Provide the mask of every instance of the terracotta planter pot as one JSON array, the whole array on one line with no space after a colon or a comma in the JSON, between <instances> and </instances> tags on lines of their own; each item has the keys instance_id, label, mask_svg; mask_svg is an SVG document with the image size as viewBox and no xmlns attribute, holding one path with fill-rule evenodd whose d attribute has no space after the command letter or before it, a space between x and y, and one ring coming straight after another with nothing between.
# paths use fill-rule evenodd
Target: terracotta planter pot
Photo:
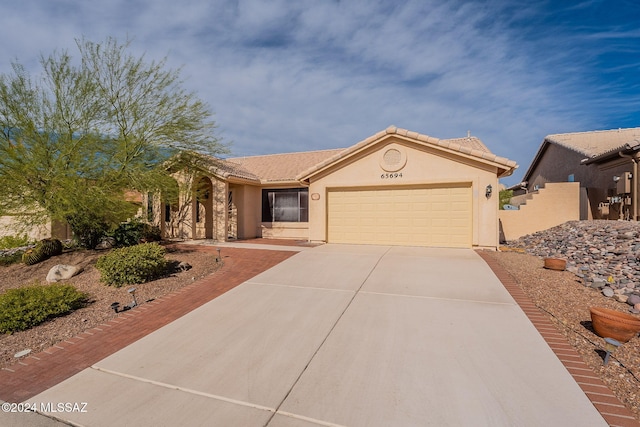
<instances>
[{"instance_id":1,"label":"terracotta planter pot","mask_svg":"<svg viewBox=\"0 0 640 427\"><path fill-rule=\"evenodd\" d=\"M566 268L566 260L558 258L545 258L544 261L544 268L551 269L551 270L564 271Z\"/></svg>"},{"instance_id":2,"label":"terracotta planter pot","mask_svg":"<svg viewBox=\"0 0 640 427\"><path fill-rule=\"evenodd\" d=\"M590 308L592 321L592 325L596 333L603 338L612 338L623 343L630 340L640 332L640 319L632 315L605 308L595 307Z\"/></svg>"}]
</instances>

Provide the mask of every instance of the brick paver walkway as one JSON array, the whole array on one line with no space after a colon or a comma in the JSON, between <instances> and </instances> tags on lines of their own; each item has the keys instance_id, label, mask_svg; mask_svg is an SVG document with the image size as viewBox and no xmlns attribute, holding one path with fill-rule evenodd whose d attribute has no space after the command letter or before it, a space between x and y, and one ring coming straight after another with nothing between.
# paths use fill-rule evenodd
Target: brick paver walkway
<instances>
[{"instance_id":1,"label":"brick paver walkway","mask_svg":"<svg viewBox=\"0 0 640 427\"><path fill-rule=\"evenodd\" d=\"M577 351L569 344L567 340L550 321L545 313L540 310L521 289L513 277L493 258L485 251L479 250L478 253L494 272L503 285L522 309L559 359L571 374L593 404L610 426L629 427L639 427L640 423L634 417L630 410L626 408L612 392L583 360Z\"/></svg>"},{"instance_id":2,"label":"brick paver walkway","mask_svg":"<svg viewBox=\"0 0 640 427\"><path fill-rule=\"evenodd\" d=\"M178 318L295 254L283 247L282 251L235 248L225 247L222 252L224 264L220 270L179 290L123 313L110 321L63 342L57 344L41 352L23 359L16 364L0 370L0 399L9 402L22 402L42 392ZM215 247L199 245L180 245L181 248L189 249L217 254Z\"/></svg>"}]
</instances>

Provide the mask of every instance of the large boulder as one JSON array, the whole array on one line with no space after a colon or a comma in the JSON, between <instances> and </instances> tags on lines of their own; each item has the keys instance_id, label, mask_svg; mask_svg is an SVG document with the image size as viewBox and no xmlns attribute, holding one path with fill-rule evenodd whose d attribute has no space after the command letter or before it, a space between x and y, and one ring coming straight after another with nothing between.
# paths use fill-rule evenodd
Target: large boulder
<instances>
[{"instance_id":1,"label":"large boulder","mask_svg":"<svg viewBox=\"0 0 640 427\"><path fill-rule=\"evenodd\" d=\"M82 271L81 267L68 265L59 264L51 268L46 277L46 280L48 283L57 282L69 279Z\"/></svg>"}]
</instances>

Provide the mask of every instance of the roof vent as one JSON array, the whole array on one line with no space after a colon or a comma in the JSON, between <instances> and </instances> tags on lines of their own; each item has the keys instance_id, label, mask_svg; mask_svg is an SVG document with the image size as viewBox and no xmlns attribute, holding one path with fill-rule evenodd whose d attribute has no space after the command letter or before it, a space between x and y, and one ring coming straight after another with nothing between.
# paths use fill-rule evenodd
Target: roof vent
<instances>
[{"instance_id":1,"label":"roof vent","mask_svg":"<svg viewBox=\"0 0 640 427\"><path fill-rule=\"evenodd\" d=\"M394 166L398 165L401 161L401 153L399 150L395 149L390 149L385 152L383 157L386 164L390 166Z\"/></svg>"},{"instance_id":2,"label":"roof vent","mask_svg":"<svg viewBox=\"0 0 640 427\"><path fill-rule=\"evenodd\" d=\"M392 146L383 151L379 157L380 165L382 169L388 172L396 172L402 169L405 165L407 160L407 156L403 149L396 144L392 144Z\"/></svg>"}]
</instances>

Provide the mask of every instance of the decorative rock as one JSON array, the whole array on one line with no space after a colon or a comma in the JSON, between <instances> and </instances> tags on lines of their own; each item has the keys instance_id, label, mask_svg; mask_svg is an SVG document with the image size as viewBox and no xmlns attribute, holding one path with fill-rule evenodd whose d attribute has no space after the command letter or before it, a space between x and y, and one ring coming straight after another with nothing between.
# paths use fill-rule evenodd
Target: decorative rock
<instances>
[{"instance_id":1,"label":"decorative rock","mask_svg":"<svg viewBox=\"0 0 640 427\"><path fill-rule=\"evenodd\" d=\"M614 290L609 287L604 287L602 290L602 294L607 297L613 297L614 295Z\"/></svg>"},{"instance_id":2,"label":"decorative rock","mask_svg":"<svg viewBox=\"0 0 640 427\"><path fill-rule=\"evenodd\" d=\"M640 304L640 296L636 294L631 294L628 299L627 302L628 304L633 305Z\"/></svg>"},{"instance_id":3,"label":"decorative rock","mask_svg":"<svg viewBox=\"0 0 640 427\"><path fill-rule=\"evenodd\" d=\"M627 302L628 298L626 295L622 294L616 294L615 297L616 300L620 302L625 303Z\"/></svg>"},{"instance_id":4,"label":"decorative rock","mask_svg":"<svg viewBox=\"0 0 640 427\"><path fill-rule=\"evenodd\" d=\"M192 268L192 266L186 262L183 261L178 264L177 269L181 271L186 271Z\"/></svg>"},{"instance_id":5,"label":"decorative rock","mask_svg":"<svg viewBox=\"0 0 640 427\"><path fill-rule=\"evenodd\" d=\"M639 304L635 304L634 306L634 310L635 309L640 311L640 302Z\"/></svg>"},{"instance_id":6,"label":"decorative rock","mask_svg":"<svg viewBox=\"0 0 640 427\"><path fill-rule=\"evenodd\" d=\"M14 355L15 358L19 358L28 355L30 352L31 354L31 349L26 349L19 352Z\"/></svg>"},{"instance_id":7,"label":"decorative rock","mask_svg":"<svg viewBox=\"0 0 640 427\"><path fill-rule=\"evenodd\" d=\"M640 289L640 222L627 221L588 220L590 221L571 221L550 229L538 232L522 237L516 241L508 242L507 246L515 248L522 248L528 253L543 258L559 258L566 259L568 270L577 275L581 273L583 283L594 288L600 288L609 284L595 279L612 277L614 281L609 287L625 287L631 289Z\"/></svg>"},{"instance_id":8,"label":"decorative rock","mask_svg":"<svg viewBox=\"0 0 640 427\"><path fill-rule=\"evenodd\" d=\"M116 243L115 239L111 237L105 237L96 247L96 249L101 250L110 249L114 247Z\"/></svg>"},{"instance_id":9,"label":"decorative rock","mask_svg":"<svg viewBox=\"0 0 640 427\"><path fill-rule=\"evenodd\" d=\"M46 281L50 283L59 281L66 280L76 275L81 271L80 267L68 265L59 264L51 268L46 277Z\"/></svg>"}]
</instances>

